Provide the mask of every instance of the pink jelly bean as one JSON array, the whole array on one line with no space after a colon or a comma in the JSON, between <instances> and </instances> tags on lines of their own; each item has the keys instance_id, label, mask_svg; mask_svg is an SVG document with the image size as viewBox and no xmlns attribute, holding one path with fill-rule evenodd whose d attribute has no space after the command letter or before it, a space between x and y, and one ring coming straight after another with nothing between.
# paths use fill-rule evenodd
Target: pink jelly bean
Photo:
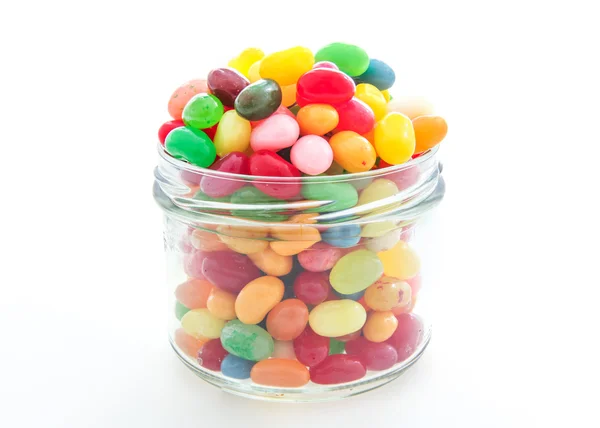
<instances>
[{"instance_id":1,"label":"pink jelly bean","mask_svg":"<svg viewBox=\"0 0 600 428\"><path fill-rule=\"evenodd\" d=\"M326 300L331 290L328 272L312 272L304 271L299 273L294 282L293 286L296 297L308 305L318 305Z\"/></svg>"},{"instance_id":2,"label":"pink jelly bean","mask_svg":"<svg viewBox=\"0 0 600 428\"><path fill-rule=\"evenodd\" d=\"M411 289L413 298L417 296L421 288L422 284L422 279L420 274L419 274L414 277L410 279L404 280L410 285Z\"/></svg>"},{"instance_id":3,"label":"pink jelly bean","mask_svg":"<svg viewBox=\"0 0 600 428\"><path fill-rule=\"evenodd\" d=\"M283 114L295 119L295 115L286 107L284 106L280 106L270 117L275 116L273 115ZM265 122L268 118L257 121L250 121L251 127L254 128Z\"/></svg>"},{"instance_id":4,"label":"pink jelly bean","mask_svg":"<svg viewBox=\"0 0 600 428\"><path fill-rule=\"evenodd\" d=\"M250 142L251 146L254 151L265 150L277 151L291 146L297 141L300 132L298 123L295 119L284 114L274 114L252 130L250 138Z\"/></svg>"},{"instance_id":5,"label":"pink jelly bean","mask_svg":"<svg viewBox=\"0 0 600 428\"><path fill-rule=\"evenodd\" d=\"M201 251L193 250L189 253L184 255L184 270L186 274L190 277L198 279L205 279L202 268L202 265L207 253Z\"/></svg>"},{"instance_id":6,"label":"pink jelly bean","mask_svg":"<svg viewBox=\"0 0 600 428\"><path fill-rule=\"evenodd\" d=\"M180 121L182 118L182 113L185 106L192 97L200 93L208 93L209 91L207 81L203 79L195 79L185 83L175 90L168 103L168 111L172 118Z\"/></svg>"},{"instance_id":7,"label":"pink jelly bean","mask_svg":"<svg viewBox=\"0 0 600 428\"><path fill-rule=\"evenodd\" d=\"M356 356L340 354L335 354L329 356L319 365L310 369L311 380L315 383L324 385L345 383L354 381L363 378L366 374L366 369L361 360Z\"/></svg>"},{"instance_id":8,"label":"pink jelly bean","mask_svg":"<svg viewBox=\"0 0 600 428\"><path fill-rule=\"evenodd\" d=\"M254 153L250 158L250 174L256 176L279 177L301 177L300 171L293 165L277 154L269 150L261 150ZM275 179L271 180L264 179L262 180L253 182L253 185L264 193L278 199L287 199L295 197L300 193L301 185L299 181L283 181Z\"/></svg>"},{"instance_id":9,"label":"pink jelly bean","mask_svg":"<svg viewBox=\"0 0 600 428\"><path fill-rule=\"evenodd\" d=\"M296 143L292 146L291 153L291 158L292 164L298 168L302 172L309 175L317 175L322 173L329 169L333 161L333 152L327 140L317 135L309 135L299 138Z\"/></svg>"},{"instance_id":10,"label":"pink jelly bean","mask_svg":"<svg viewBox=\"0 0 600 428\"><path fill-rule=\"evenodd\" d=\"M202 265L202 273L207 280L217 287L225 291L236 294L240 292L248 283L261 276L261 272L247 256L233 252L221 251L205 253Z\"/></svg>"},{"instance_id":11,"label":"pink jelly bean","mask_svg":"<svg viewBox=\"0 0 600 428\"><path fill-rule=\"evenodd\" d=\"M369 370L385 370L390 368L398 361L398 355L393 346L387 343L377 343L368 341L365 337L359 337L346 343L345 349L347 354L357 356Z\"/></svg>"},{"instance_id":12,"label":"pink jelly bean","mask_svg":"<svg viewBox=\"0 0 600 428\"><path fill-rule=\"evenodd\" d=\"M169 132L174 129L180 127L185 126L182 120L172 120L172 121L168 121L166 122L162 125L161 126L158 131L158 135L160 143L164 146L165 140Z\"/></svg>"},{"instance_id":13,"label":"pink jelly bean","mask_svg":"<svg viewBox=\"0 0 600 428\"><path fill-rule=\"evenodd\" d=\"M419 179L420 175L420 170L418 164L387 175L381 177L392 181L396 184L399 190L404 190L417 183ZM380 159L379 164L379 168L385 168L393 166Z\"/></svg>"},{"instance_id":14,"label":"pink jelly bean","mask_svg":"<svg viewBox=\"0 0 600 428\"><path fill-rule=\"evenodd\" d=\"M193 232L195 229L191 227L187 227L186 231L181 235L179 243L179 248L185 255L192 253L194 250L195 252L194 248L191 243L191 236Z\"/></svg>"},{"instance_id":15,"label":"pink jelly bean","mask_svg":"<svg viewBox=\"0 0 600 428\"><path fill-rule=\"evenodd\" d=\"M313 367L321 363L329 355L329 349L330 339L316 334L308 325L305 330L293 341L295 354L298 360L303 364L309 367Z\"/></svg>"},{"instance_id":16,"label":"pink jelly bean","mask_svg":"<svg viewBox=\"0 0 600 428\"><path fill-rule=\"evenodd\" d=\"M306 270L312 272L323 272L331 269L344 254L341 248L334 247L324 242L320 242L315 244L310 248L298 254L298 260L301 266Z\"/></svg>"},{"instance_id":17,"label":"pink jelly bean","mask_svg":"<svg viewBox=\"0 0 600 428\"><path fill-rule=\"evenodd\" d=\"M200 184L200 188L203 193L213 198L224 197L232 194L245 185L244 181L232 178L224 178L205 175ZM212 170L229 173L248 175L250 172L250 163L249 158L246 154L239 152L231 152L213 164L210 168Z\"/></svg>"},{"instance_id":18,"label":"pink jelly bean","mask_svg":"<svg viewBox=\"0 0 600 428\"><path fill-rule=\"evenodd\" d=\"M398 363L407 360L415 351L421 340L423 333L423 326L420 320L414 315L410 313L405 313L397 316L398 324L397 328L393 335L387 340L384 343L390 344L397 351L398 357Z\"/></svg>"},{"instance_id":19,"label":"pink jelly bean","mask_svg":"<svg viewBox=\"0 0 600 428\"><path fill-rule=\"evenodd\" d=\"M341 131L347 130L355 132L362 135L368 133L375 126L375 117L372 109L367 104L356 98L353 98L349 101L336 107L337 113L338 111L339 121L336 130Z\"/></svg>"},{"instance_id":20,"label":"pink jelly bean","mask_svg":"<svg viewBox=\"0 0 600 428\"><path fill-rule=\"evenodd\" d=\"M339 70L339 68L335 63L327 61L319 61L321 62L317 62L313 65L313 69L322 68L332 69L335 70Z\"/></svg>"},{"instance_id":21,"label":"pink jelly bean","mask_svg":"<svg viewBox=\"0 0 600 428\"><path fill-rule=\"evenodd\" d=\"M355 85L353 80L348 76L340 71L326 68L318 68L309 71L300 77L297 83L297 102L299 96L302 102L308 101L310 103L341 104L348 101L353 97L355 90Z\"/></svg>"}]
</instances>

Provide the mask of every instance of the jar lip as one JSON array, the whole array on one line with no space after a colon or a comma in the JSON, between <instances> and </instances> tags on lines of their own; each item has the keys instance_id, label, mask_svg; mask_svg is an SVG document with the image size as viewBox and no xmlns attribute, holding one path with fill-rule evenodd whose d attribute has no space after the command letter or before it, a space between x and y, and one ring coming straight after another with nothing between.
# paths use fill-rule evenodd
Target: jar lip
<instances>
[{"instance_id":1,"label":"jar lip","mask_svg":"<svg viewBox=\"0 0 600 428\"><path fill-rule=\"evenodd\" d=\"M439 145L432 148L423 153L418 157L411 160L405 163L380 169L370 170L365 172L326 176L319 175L315 176L289 177L259 176L230 173L197 166L175 158L168 154L164 146L159 141L157 148L160 157L164 160L180 170L184 170L193 173L218 177L231 180L240 180L263 181L271 182L276 179L278 182L323 183L331 181L335 182L344 181L351 181L356 179L375 178L404 170L421 164L428 160L436 154L439 148Z\"/></svg>"}]
</instances>

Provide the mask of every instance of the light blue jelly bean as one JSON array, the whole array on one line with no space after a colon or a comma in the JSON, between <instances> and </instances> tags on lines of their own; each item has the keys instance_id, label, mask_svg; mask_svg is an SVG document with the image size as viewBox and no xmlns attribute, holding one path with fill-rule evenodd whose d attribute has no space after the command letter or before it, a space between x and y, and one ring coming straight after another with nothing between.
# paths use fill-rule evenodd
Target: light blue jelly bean
<instances>
[{"instance_id":1,"label":"light blue jelly bean","mask_svg":"<svg viewBox=\"0 0 600 428\"><path fill-rule=\"evenodd\" d=\"M361 229L359 225L344 225L331 228L321 234L322 240L331 245L340 248L349 248L357 245L360 240Z\"/></svg>"},{"instance_id":2,"label":"light blue jelly bean","mask_svg":"<svg viewBox=\"0 0 600 428\"><path fill-rule=\"evenodd\" d=\"M250 361L243 359L229 353L222 362L221 367L222 374L225 376L236 379L250 379L251 370L255 363L254 361Z\"/></svg>"},{"instance_id":3,"label":"light blue jelly bean","mask_svg":"<svg viewBox=\"0 0 600 428\"><path fill-rule=\"evenodd\" d=\"M369 65L366 71L362 74L354 78L356 84L365 83L371 84L382 91L392 87L395 81L395 73L391 67L381 60L375 59L370 59Z\"/></svg>"}]
</instances>

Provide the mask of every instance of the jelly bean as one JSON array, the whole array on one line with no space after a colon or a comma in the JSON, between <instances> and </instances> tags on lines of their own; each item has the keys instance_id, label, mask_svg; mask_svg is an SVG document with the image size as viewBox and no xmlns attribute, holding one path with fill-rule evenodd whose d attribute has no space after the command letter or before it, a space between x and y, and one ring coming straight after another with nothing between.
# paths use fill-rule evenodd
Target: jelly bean
<instances>
[{"instance_id":1,"label":"jelly bean","mask_svg":"<svg viewBox=\"0 0 600 428\"><path fill-rule=\"evenodd\" d=\"M221 364L221 370L223 375L230 378L243 380L245 379L249 379L252 368L256 363L253 361L243 359L229 353L224 359Z\"/></svg>"},{"instance_id":2,"label":"jelly bean","mask_svg":"<svg viewBox=\"0 0 600 428\"><path fill-rule=\"evenodd\" d=\"M184 329L180 328L175 331L174 338L175 345L188 356L195 359L197 356L199 351L202 347L207 341L207 339L198 339L186 333Z\"/></svg>"},{"instance_id":3,"label":"jelly bean","mask_svg":"<svg viewBox=\"0 0 600 428\"><path fill-rule=\"evenodd\" d=\"M358 303L352 300L347 299L335 301L328 301L320 304L313 309L309 316L310 327L319 335L326 337L339 337L356 331L362 328L365 323L367 317L365 309Z\"/></svg>"},{"instance_id":4,"label":"jelly bean","mask_svg":"<svg viewBox=\"0 0 600 428\"><path fill-rule=\"evenodd\" d=\"M228 66L235 69L245 76L249 78L249 70L252 65L259 61L263 58L265 54L261 49L255 48L248 48L241 52L239 56L229 61Z\"/></svg>"},{"instance_id":5,"label":"jelly bean","mask_svg":"<svg viewBox=\"0 0 600 428\"><path fill-rule=\"evenodd\" d=\"M347 102L336 107L339 117L339 122L336 129L339 131L353 131L359 134L364 134L370 131L375 125L375 118L373 110L365 103L357 98L353 98Z\"/></svg>"},{"instance_id":6,"label":"jelly bean","mask_svg":"<svg viewBox=\"0 0 600 428\"><path fill-rule=\"evenodd\" d=\"M357 250L342 257L335 265L330 274L330 281L333 288L337 291L344 294L352 294L364 290L378 280L384 272L384 265L376 253L368 250ZM347 333L340 333L339 336Z\"/></svg>"},{"instance_id":7,"label":"jelly bean","mask_svg":"<svg viewBox=\"0 0 600 428\"><path fill-rule=\"evenodd\" d=\"M296 101L296 93L297 89L295 84L291 85L289 85L281 87L282 95L282 105L286 107L292 106Z\"/></svg>"},{"instance_id":8,"label":"jelly bean","mask_svg":"<svg viewBox=\"0 0 600 428\"><path fill-rule=\"evenodd\" d=\"M329 338L323 337L317 334L308 326L293 342L295 354L299 362L307 366L312 367L316 366L322 362L329 354Z\"/></svg>"},{"instance_id":9,"label":"jelly bean","mask_svg":"<svg viewBox=\"0 0 600 428\"><path fill-rule=\"evenodd\" d=\"M295 119L284 114L275 114L253 129L250 138L250 142L252 149L256 152L264 149L275 151L283 149L291 146L297 141L299 134L299 126Z\"/></svg>"},{"instance_id":10,"label":"jelly bean","mask_svg":"<svg viewBox=\"0 0 600 428\"><path fill-rule=\"evenodd\" d=\"M268 150L257 150L250 158L250 174L257 176L290 177L301 177L300 171L290 163L286 161L278 155ZM300 182L290 181L285 182L274 180L272 181L262 180L259 182L253 182L254 186L266 194L279 199L286 199L296 197L300 192L302 187Z\"/></svg>"},{"instance_id":11,"label":"jelly bean","mask_svg":"<svg viewBox=\"0 0 600 428\"><path fill-rule=\"evenodd\" d=\"M296 299L287 299L277 304L269 313L267 319L267 330L275 340L288 341L296 338L304 331L308 321L309 313L307 306L303 301Z\"/></svg>"},{"instance_id":12,"label":"jelly bean","mask_svg":"<svg viewBox=\"0 0 600 428\"><path fill-rule=\"evenodd\" d=\"M175 305L175 314L178 320L181 321L182 317L188 312L191 310L188 308L178 301L177 301Z\"/></svg>"},{"instance_id":13,"label":"jelly bean","mask_svg":"<svg viewBox=\"0 0 600 428\"><path fill-rule=\"evenodd\" d=\"M392 181L385 179L376 179L366 188L362 191L359 197L358 205L364 205L369 203L378 201L396 195L399 191L395 183Z\"/></svg>"},{"instance_id":14,"label":"jelly bean","mask_svg":"<svg viewBox=\"0 0 600 428\"><path fill-rule=\"evenodd\" d=\"M368 132L364 134L361 135L368 140L373 146L374 144L374 128Z\"/></svg>"},{"instance_id":15,"label":"jelly bean","mask_svg":"<svg viewBox=\"0 0 600 428\"><path fill-rule=\"evenodd\" d=\"M274 351L271 358L297 360L294 349L293 341L282 341L274 340Z\"/></svg>"},{"instance_id":16,"label":"jelly bean","mask_svg":"<svg viewBox=\"0 0 600 428\"><path fill-rule=\"evenodd\" d=\"M196 79L185 83L175 90L170 99L168 105L168 111L172 118L176 120L181 120L183 111L186 105L191 98L198 94L208 92L208 86L206 80L202 79Z\"/></svg>"},{"instance_id":17,"label":"jelly bean","mask_svg":"<svg viewBox=\"0 0 600 428\"><path fill-rule=\"evenodd\" d=\"M332 62L338 66L340 70L350 76L357 76L361 75L367 71L369 66L369 56L364 50L357 46L349 44L336 42L328 45L316 52L315 59L317 62L322 61L328 61Z\"/></svg>"},{"instance_id":18,"label":"jelly bean","mask_svg":"<svg viewBox=\"0 0 600 428\"><path fill-rule=\"evenodd\" d=\"M359 357L349 355L338 354L328 356L321 364L316 367L310 369L311 381L317 384L326 385L337 384L355 381L362 378L366 375L366 369Z\"/></svg>"},{"instance_id":19,"label":"jelly bean","mask_svg":"<svg viewBox=\"0 0 600 428\"><path fill-rule=\"evenodd\" d=\"M209 310L205 308L201 309L194 309L187 313L181 320L181 324L186 333L197 338L215 339L219 337L223 328L225 321L218 318L211 314Z\"/></svg>"},{"instance_id":20,"label":"jelly bean","mask_svg":"<svg viewBox=\"0 0 600 428\"><path fill-rule=\"evenodd\" d=\"M337 226L331 227L322 233L322 238L326 243L339 248L350 248L358 244L360 237L361 229L359 225L345 225L341 226Z\"/></svg>"},{"instance_id":21,"label":"jelly bean","mask_svg":"<svg viewBox=\"0 0 600 428\"><path fill-rule=\"evenodd\" d=\"M393 165L403 163L411 159L415 149L415 137L412 123L408 117L400 113L389 113L376 124L374 136L376 153L386 162Z\"/></svg>"},{"instance_id":22,"label":"jelly bean","mask_svg":"<svg viewBox=\"0 0 600 428\"><path fill-rule=\"evenodd\" d=\"M323 272L332 269L335 264L344 254L340 249L325 243L321 242L315 244L307 250L304 251L298 254L298 260L301 266L306 270L312 272Z\"/></svg>"},{"instance_id":23,"label":"jelly bean","mask_svg":"<svg viewBox=\"0 0 600 428\"><path fill-rule=\"evenodd\" d=\"M292 164L298 168L302 172L309 175L319 175L329 169L333 161L333 153L330 144L322 137L315 135L307 135L297 140L293 146L291 152L291 158Z\"/></svg>"},{"instance_id":24,"label":"jelly bean","mask_svg":"<svg viewBox=\"0 0 600 428\"><path fill-rule=\"evenodd\" d=\"M166 122L159 128L158 133L158 135L160 143L164 146L165 145L165 141L167 136L173 129L185 126L182 120L173 120L171 121Z\"/></svg>"},{"instance_id":25,"label":"jelly bean","mask_svg":"<svg viewBox=\"0 0 600 428\"><path fill-rule=\"evenodd\" d=\"M193 247L203 252L226 251L228 250L227 245L221 241L216 233L198 229L191 234L190 241ZM198 278L199 274L203 279L204 276L202 272L203 253L196 254L196 260L191 261L195 265L190 266L192 272L196 273L192 274L186 270L187 275Z\"/></svg>"},{"instance_id":26,"label":"jelly bean","mask_svg":"<svg viewBox=\"0 0 600 428\"><path fill-rule=\"evenodd\" d=\"M244 182L240 180L212 176L207 174L203 176L200 184L200 188L204 194L212 198L221 198L232 194L239 189L244 186ZM236 152L231 152L214 163L209 169L227 173L249 175L249 158L244 153Z\"/></svg>"},{"instance_id":27,"label":"jelly bean","mask_svg":"<svg viewBox=\"0 0 600 428\"><path fill-rule=\"evenodd\" d=\"M345 350L345 343L342 341L337 340L333 338L330 338L330 346L329 355L339 354L343 354Z\"/></svg>"},{"instance_id":28,"label":"jelly bean","mask_svg":"<svg viewBox=\"0 0 600 428\"><path fill-rule=\"evenodd\" d=\"M412 292L410 285L393 277L384 276L366 290L365 295L365 300L368 307L377 311L389 311L398 306L402 307L407 305L411 302Z\"/></svg>"},{"instance_id":29,"label":"jelly bean","mask_svg":"<svg viewBox=\"0 0 600 428\"><path fill-rule=\"evenodd\" d=\"M385 99L388 104L391 100L391 96L388 90L382 90L381 92L385 98Z\"/></svg>"},{"instance_id":30,"label":"jelly bean","mask_svg":"<svg viewBox=\"0 0 600 428\"><path fill-rule=\"evenodd\" d=\"M316 217L317 219L318 215L319 214L313 213L303 213L301 214L297 214L293 216L289 219L288 223L301 224L313 224L317 223Z\"/></svg>"},{"instance_id":31,"label":"jelly bean","mask_svg":"<svg viewBox=\"0 0 600 428\"><path fill-rule=\"evenodd\" d=\"M183 260L183 265L185 273L188 277L203 280L207 279L204 276L202 269L202 264L204 260L206 254L204 252L192 250L190 253L184 255Z\"/></svg>"},{"instance_id":32,"label":"jelly bean","mask_svg":"<svg viewBox=\"0 0 600 428\"><path fill-rule=\"evenodd\" d=\"M307 368L298 361L286 359L270 359L258 362L252 369L251 374L252 381L257 384L269 386L290 388L295 387L301 387L307 384L310 380L310 374Z\"/></svg>"},{"instance_id":33,"label":"jelly bean","mask_svg":"<svg viewBox=\"0 0 600 428\"><path fill-rule=\"evenodd\" d=\"M348 355L352 355L358 357L368 370L386 370L392 367L398 361L398 354L394 347L386 343L379 343L371 342L363 337L358 338L346 343L346 351Z\"/></svg>"},{"instance_id":34,"label":"jelly bean","mask_svg":"<svg viewBox=\"0 0 600 428\"><path fill-rule=\"evenodd\" d=\"M302 188L302 196L307 200L330 201L332 202L317 208L313 208L306 211L317 212L334 212L343 210L355 206L358 201L358 195L356 190L350 183L326 182L319 182L317 183L306 183Z\"/></svg>"},{"instance_id":35,"label":"jelly bean","mask_svg":"<svg viewBox=\"0 0 600 428\"><path fill-rule=\"evenodd\" d=\"M370 312L363 328L363 334L366 339L372 342L380 343L385 341L391 337L395 331L398 325L398 321L391 311L386 311L382 312L378 311Z\"/></svg>"},{"instance_id":36,"label":"jelly bean","mask_svg":"<svg viewBox=\"0 0 600 428\"><path fill-rule=\"evenodd\" d=\"M219 339L215 339L207 342L199 351L197 357L198 364L203 367L210 370L216 371L220 371L222 362L226 357L228 353L223 347Z\"/></svg>"},{"instance_id":37,"label":"jelly bean","mask_svg":"<svg viewBox=\"0 0 600 428\"><path fill-rule=\"evenodd\" d=\"M333 62L327 61L318 61L320 62L316 62L313 66L313 69L320 68L325 68L330 69L339 70L339 67L335 64Z\"/></svg>"},{"instance_id":38,"label":"jelly bean","mask_svg":"<svg viewBox=\"0 0 600 428\"><path fill-rule=\"evenodd\" d=\"M376 161L377 155L374 148L367 139L352 131L343 131L334 135L330 140L330 144L333 151L334 161L340 165L349 172L362 172L369 171L374 165Z\"/></svg>"},{"instance_id":39,"label":"jelly bean","mask_svg":"<svg viewBox=\"0 0 600 428\"><path fill-rule=\"evenodd\" d=\"M247 284L240 292L235 302L235 311L239 320L246 324L257 324L262 321L269 312L282 300L284 292L284 284L279 278L271 276L265 276L256 279Z\"/></svg>"},{"instance_id":40,"label":"jelly bean","mask_svg":"<svg viewBox=\"0 0 600 428\"><path fill-rule=\"evenodd\" d=\"M378 121L384 117L387 113L387 102L383 94L373 85L365 83L357 84L355 97L369 106L373 112L376 121Z\"/></svg>"},{"instance_id":41,"label":"jelly bean","mask_svg":"<svg viewBox=\"0 0 600 428\"><path fill-rule=\"evenodd\" d=\"M400 191L408 188L412 186L418 182L420 175L420 170L418 165L406 167L398 171L386 175L385 178L394 181ZM391 166L391 165L384 161L380 159L379 164L379 168L385 168Z\"/></svg>"},{"instance_id":42,"label":"jelly bean","mask_svg":"<svg viewBox=\"0 0 600 428\"><path fill-rule=\"evenodd\" d=\"M397 229L402 229L397 226L397 222L391 221L379 221L364 225L360 235L362 237L378 237L382 236L386 234L390 231Z\"/></svg>"},{"instance_id":43,"label":"jelly bean","mask_svg":"<svg viewBox=\"0 0 600 428\"><path fill-rule=\"evenodd\" d=\"M297 298L309 305L317 305L325 301L328 296L330 288L329 278L328 272L309 272L305 271L298 274L293 285L294 292Z\"/></svg>"},{"instance_id":44,"label":"jelly bean","mask_svg":"<svg viewBox=\"0 0 600 428\"><path fill-rule=\"evenodd\" d=\"M282 86L295 84L302 75L311 69L315 61L313 54L308 48L298 46L285 50L273 53L266 56L262 59L259 71L261 77L273 79Z\"/></svg>"},{"instance_id":45,"label":"jelly bean","mask_svg":"<svg viewBox=\"0 0 600 428\"><path fill-rule=\"evenodd\" d=\"M257 267L266 274L272 276L277 276L279 277L287 275L292 271L293 263L293 258L290 256L283 256L274 252L269 246L261 252L250 254L248 256Z\"/></svg>"},{"instance_id":46,"label":"jelly bean","mask_svg":"<svg viewBox=\"0 0 600 428\"><path fill-rule=\"evenodd\" d=\"M381 60L375 59L370 59L368 67L366 71L354 79L357 84L362 83L368 83L380 90L386 90L392 87L395 81L395 73L391 67Z\"/></svg>"},{"instance_id":47,"label":"jelly bean","mask_svg":"<svg viewBox=\"0 0 600 428\"><path fill-rule=\"evenodd\" d=\"M249 204L258 205L264 205L281 204L281 200L269 196L259 190L255 187L243 187L231 195L231 203L241 205ZM274 213L272 210L266 209L262 210L258 209L250 210L243 210L232 210L232 215L243 218L247 218L257 220L264 219L273 222L285 221L288 217Z\"/></svg>"},{"instance_id":48,"label":"jelly bean","mask_svg":"<svg viewBox=\"0 0 600 428\"><path fill-rule=\"evenodd\" d=\"M210 128L219 122L224 113L223 105L219 99L212 94L200 93L191 98L184 108L182 115L182 119L186 126L198 129Z\"/></svg>"},{"instance_id":49,"label":"jelly bean","mask_svg":"<svg viewBox=\"0 0 600 428\"><path fill-rule=\"evenodd\" d=\"M243 152L248 149L250 144L251 132L252 130L249 121L243 118L235 111L232 110L225 113L218 125L216 133L214 137L214 144L216 151L219 156L223 157L233 152Z\"/></svg>"},{"instance_id":50,"label":"jelly bean","mask_svg":"<svg viewBox=\"0 0 600 428\"><path fill-rule=\"evenodd\" d=\"M177 286L175 292L175 296L178 302L179 302L187 308L192 309L199 309L207 307L207 301L213 287L211 283L205 280L199 279L190 279Z\"/></svg>"},{"instance_id":51,"label":"jelly bean","mask_svg":"<svg viewBox=\"0 0 600 428\"><path fill-rule=\"evenodd\" d=\"M259 361L267 359L273 354L274 348L274 343L272 337L261 327L254 325L247 325L238 320L233 320L226 324L221 333L221 341L223 346L229 353L244 359L252 361Z\"/></svg>"},{"instance_id":52,"label":"jelly bean","mask_svg":"<svg viewBox=\"0 0 600 428\"><path fill-rule=\"evenodd\" d=\"M338 125L339 117L337 110L333 107L327 104L309 104L299 109L297 116L297 120L300 128L301 135L306 135L310 134L317 135L323 135L333 130Z\"/></svg>"},{"instance_id":53,"label":"jelly bean","mask_svg":"<svg viewBox=\"0 0 600 428\"><path fill-rule=\"evenodd\" d=\"M219 239L225 243L229 248L238 253L245 254L250 254L262 252L269 246L269 241L266 240L269 230L266 228L250 226L235 226L221 225L216 229L219 234Z\"/></svg>"},{"instance_id":54,"label":"jelly bean","mask_svg":"<svg viewBox=\"0 0 600 428\"><path fill-rule=\"evenodd\" d=\"M387 276L391 276L402 280L406 280L414 277L420 272L420 261L415 251L404 241L399 241L392 249L378 253L379 258L383 264L384 271Z\"/></svg>"},{"instance_id":55,"label":"jelly bean","mask_svg":"<svg viewBox=\"0 0 600 428\"><path fill-rule=\"evenodd\" d=\"M261 276L261 273L247 256L231 252L220 251L207 253L204 259L202 266L203 272L206 279L216 286L223 290L236 294L240 292L246 284Z\"/></svg>"},{"instance_id":56,"label":"jelly bean","mask_svg":"<svg viewBox=\"0 0 600 428\"><path fill-rule=\"evenodd\" d=\"M235 99L244 88L250 84L249 80L237 70L224 67L211 70L208 74L207 78L207 82L210 92L220 100L224 106L233 107Z\"/></svg>"},{"instance_id":57,"label":"jelly bean","mask_svg":"<svg viewBox=\"0 0 600 428\"><path fill-rule=\"evenodd\" d=\"M382 236L374 237L366 241L366 249L376 252L380 252L388 250L394 247L400 239L400 236L402 232L401 229L396 229L390 231Z\"/></svg>"},{"instance_id":58,"label":"jelly bean","mask_svg":"<svg viewBox=\"0 0 600 428\"><path fill-rule=\"evenodd\" d=\"M228 321L236 318L235 305L236 295L219 289L214 287L211 291L207 301L207 309L216 317L223 320Z\"/></svg>"},{"instance_id":59,"label":"jelly bean","mask_svg":"<svg viewBox=\"0 0 600 428\"><path fill-rule=\"evenodd\" d=\"M397 316L398 325L394 333L386 342L386 343L391 345L398 352L398 363L407 360L416 350L422 339L423 331L423 326L420 320L415 315L408 313Z\"/></svg>"},{"instance_id":60,"label":"jelly bean","mask_svg":"<svg viewBox=\"0 0 600 428\"><path fill-rule=\"evenodd\" d=\"M436 116L420 116L412 120L415 135L416 145L415 153L422 153L432 148L440 143L446 136L448 128L446 121L442 117Z\"/></svg>"},{"instance_id":61,"label":"jelly bean","mask_svg":"<svg viewBox=\"0 0 600 428\"><path fill-rule=\"evenodd\" d=\"M214 161L216 157L216 150L211 140L203 131L187 127L179 127L169 132L165 141L165 148L170 155L177 159L181 159L198 166L205 167L209 167Z\"/></svg>"},{"instance_id":62,"label":"jelly bean","mask_svg":"<svg viewBox=\"0 0 600 428\"><path fill-rule=\"evenodd\" d=\"M295 255L309 248L313 245L321 240L320 232L315 228L299 224L299 225L290 227L288 226L283 226L271 227L271 236L279 241L270 242L271 247L276 253L287 256Z\"/></svg>"},{"instance_id":63,"label":"jelly bean","mask_svg":"<svg viewBox=\"0 0 600 428\"><path fill-rule=\"evenodd\" d=\"M280 106L282 102L282 92L280 87L274 80L268 79L261 79L251 84L242 90L235 100L235 109L238 114L248 120L255 121L264 119L272 115Z\"/></svg>"},{"instance_id":64,"label":"jelly bean","mask_svg":"<svg viewBox=\"0 0 600 428\"><path fill-rule=\"evenodd\" d=\"M321 68L314 69L306 73L298 80L297 87L297 101L299 105L323 103L328 104L341 104L350 101L354 94L355 90L355 85L351 78L340 71L330 69Z\"/></svg>"},{"instance_id":65,"label":"jelly bean","mask_svg":"<svg viewBox=\"0 0 600 428\"><path fill-rule=\"evenodd\" d=\"M260 60L251 65L248 71L248 77L251 83L253 83L261 79L260 71L260 67L262 62L262 60Z\"/></svg>"},{"instance_id":66,"label":"jelly bean","mask_svg":"<svg viewBox=\"0 0 600 428\"><path fill-rule=\"evenodd\" d=\"M396 98L388 103L387 108L387 112L395 112L404 114L412 120L417 117L427 115L432 115L434 111L433 105L424 97L404 96Z\"/></svg>"}]
</instances>

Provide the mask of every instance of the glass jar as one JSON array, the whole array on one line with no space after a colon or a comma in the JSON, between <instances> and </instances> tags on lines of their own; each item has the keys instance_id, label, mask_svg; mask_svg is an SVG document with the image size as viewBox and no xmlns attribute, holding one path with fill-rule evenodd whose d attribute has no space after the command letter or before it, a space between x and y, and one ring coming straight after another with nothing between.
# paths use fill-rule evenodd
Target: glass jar
<instances>
[{"instance_id":1,"label":"glass jar","mask_svg":"<svg viewBox=\"0 0 600 428\"><path fill-rule=\"evenodd\" d=\"M229 392L247 397L285 401L320 401L356 395L392 381L418 360L431 340L428 293L437 281L435 264L438 235L428 213L442 200L445 190L435 148L402 165L362 173L294 178L242 176L197 167L170 157L159 144L159 164L155 170L154 197L164 212L164 235L170 296L170 341L178 357L199 377Z\"/></svg>"}]
</instances>

